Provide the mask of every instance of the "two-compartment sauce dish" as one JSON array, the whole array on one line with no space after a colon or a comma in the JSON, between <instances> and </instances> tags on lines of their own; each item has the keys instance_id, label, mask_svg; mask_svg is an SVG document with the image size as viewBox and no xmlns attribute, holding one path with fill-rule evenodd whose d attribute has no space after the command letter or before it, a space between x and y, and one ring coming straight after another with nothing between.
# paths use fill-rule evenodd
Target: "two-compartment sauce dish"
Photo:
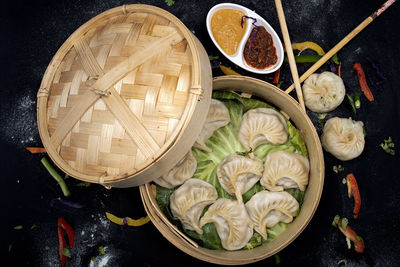
<instances>
[{"instance_id":1,"label":"two-compartment sauce dish","mask_svg":"<svg viewBox=\"0 0 400 267\"><path fill-rule=\"evenodd\" d=\"M209 35L222 54L235 64L248 71L261 74L266 74L271 73L279 69L282 64L284 56L282 44L278 36L272 27L263 18L253 11L240 5L229 3L223 3L217 5L210 9L207 16L206 22Z\"/></svg>"}]
</instances>

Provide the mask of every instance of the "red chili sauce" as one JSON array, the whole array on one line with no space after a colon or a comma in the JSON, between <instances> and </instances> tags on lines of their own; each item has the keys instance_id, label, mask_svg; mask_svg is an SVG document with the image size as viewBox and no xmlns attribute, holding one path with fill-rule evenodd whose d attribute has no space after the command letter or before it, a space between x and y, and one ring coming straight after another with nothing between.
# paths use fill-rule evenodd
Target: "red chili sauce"
<instances>
[{"instance_id":1,"label":"red chili sauce","mask_svg":"<svg viewBox=\"0 0 400 267\"><path fill-rule=\"evenodd\" d=\"M257 27L253 27L252 31L246 43L243 53L246 63L252 67L259 69L265 69L273 65L277 62L277 56L276 49L273 42L272 37L266 30L262 25Z\"/></svg>"}]
</instances>

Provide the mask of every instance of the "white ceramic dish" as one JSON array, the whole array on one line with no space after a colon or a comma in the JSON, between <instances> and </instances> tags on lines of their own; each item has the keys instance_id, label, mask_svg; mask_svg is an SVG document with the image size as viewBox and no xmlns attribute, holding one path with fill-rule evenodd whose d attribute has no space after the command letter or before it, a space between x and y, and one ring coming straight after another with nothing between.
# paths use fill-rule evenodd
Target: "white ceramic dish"
<instances>
[{"instance_id":1,"label":"white ceramic dish","mask_svg":"<svg viewBox=\"0 0 400 267\"><path fill-rule=\"evenodd\" d=\"M283 62L284 54L282 44L277 34L271 26L263 18L253 11L247 8L237 4L229 3L224 3L213 6L208 13L206 20L207 29L211 39L223 55L231 61L242 68L248 71L255 73L262 74L266 74L271 73L279 69ZM211 19L215 12L222 9L233 9L241 11L247 16L252 17L257 19L256 25L260 26L264 26L266 30L272 37L274 45L276 49L278 59L275 64L265 69L259 69L249 66L245 60L243 56L243 51L244 47L253 27L251 20L248 20L245 33L241 41L235 54L231 55L226 54L218 44L215 39L212 33L210 23L211 25Z\"/></svg>"}]
</instances>

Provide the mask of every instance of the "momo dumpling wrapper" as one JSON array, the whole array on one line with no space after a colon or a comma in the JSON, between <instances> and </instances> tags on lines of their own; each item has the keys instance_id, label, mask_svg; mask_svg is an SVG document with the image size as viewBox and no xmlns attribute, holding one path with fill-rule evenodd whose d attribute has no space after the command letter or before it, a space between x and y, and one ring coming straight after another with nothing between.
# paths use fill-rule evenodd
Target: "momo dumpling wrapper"
<instances>
[{"instance_id":1,"label":"momo dumpling wrapper","mask_svg":"<svg viewBox=\"0 0 400 267\"><path fill-rule=\"evenodd\" d=\"M255 108L257 109L252 109L246 112L243 116L238 135L239 140L248 152L251 148L251 150L255 150L259 145L264 144L270 144L277 145L285 143L288 139L287 124L285 119L282 114L273 109L269 108Z\"/></svg>"},{"instance_id":2,"label":"momo dumpling wrapper","mask_svg":"<svg viewBox=\"0 0 400 267\"><path fill-rule=\"evenodd\" d=\"M172 168L167 174L160 177L154 180L154 182L163 187L171 189L183 183L187 180L193 177L194 172L195 173L197 165L197 162L191 150L177 163L177 165Z\"/></svg>"},{"instance_id":3,"label":"momo dumpling wrapper","mask_svg":"<svg viewBox=\"0 0 400 267\"><path fill-rule=\"evenodd\" d=\"M330 153L338 159L344 161L353 159L359 156L362 152L364 148L365 144L363 122L359 121L354 121L350 118L343 118L335 117L330 119L325 123L321 137L321 143L323 147L326 151Z\"/></svg>"},{"instance_id":4,"label":"momo dumpling wrapper","mask_svg":"<svg viewBox=\"0 0 400 267\"><path fill-rule=\"evenodd\" d=\"M267 228L270 228L280 222L288 223L292 222L299 208L299 204L295 198L286 191L278 192L274 192L262 191L255 194L245 205L250 218L253 223L255 231L257 231L265 240L268 238L267 233Z\"/></svg>"},{"instance_id":5,"label":"momo dumpling wrapper","mask_svg":"<svg viewBox=\"0 0 400 267\"><path fill-rule=\"evenodd\" d=\"M213 134L216 130L226 125L230 122L230 118L229 111L225 105L220 101L215 99L211 99L211 102L208 114L204 125L196 141L193 146L197 148L201 149L207 152L211 152L211 149L204 144Z\"/></svg>"},{"instance_id":6,"label":"momo dumpling wrapper","mask_svg":"<svg viewBox=\"0 0 400 267\"><path fill-rule=\"evenodd\" d=\"M218 197L217 191L213 186L206 182L198 179L188 179L185 183L172 193L170 200L170 208L173 216L179 219L185 229L196 231L198 233L202 235L203 231L199 225L199 220L201 215L203 211L206 206L212 204Z\"/></svg>"},{"instance_id":7,"label":"momo dumpling wrapper","mask_svg":"<svg viewBox=\"0 0 400 267\"><path fill-rule=\"evenodd\" d=\"M264 172L262 178L260 179L260 183L262 186L270 191L283 191L284 189L295 188L305 191L306 187L308 183L310 166L309 162L307 158L299 154L285 151L281 150L276 150L278 151L270 152L267 156L264 165Z\"/></svg>"},{"instance_id":8,"label":"momo dumpling wrapper","mask_svg":"<svg viewBox=\"0 0 400 267\"><path fill-rule=\"evenodd\" d=\"M311 74L305 81L302 88L303 92L304 100L305 104L311 111L320 113L332 111L341 104L344 99L345 95L345 87L342 79L337 75L331 72L323 72L319 74Z\"/></svg>"},{"instance_id":9,"label":"momo dumpling wrapper","mask_svg":"<svg viewBox=\"0 0 400 267\"><path fill-rule=\"evenodd\" d=\"M218 234L221 240L222 247L228 250L237 250L243 248L251 238L253 234L253 226L245 208L244 204L234 200L224 198L220 198L213 204L209 208L202 218L200 220L200 227L201 227L208 223L214 223Z\"/></svg>"},{"instance_id":10,"label":"momo dumpling wrapper","mask_svg":"<svg viewBox=\"0 0 400 267\"><path fill-rule=\"evenodd\" d=\"M259 180L261 178L263 170L263 162L257 158L250 158L236 154L232 154L227 157L218 165L217 170L217 176L221 186L231 195L235 195L238 201L242 202L242 195L252 188Z\"/></svg>"}]
</instances>

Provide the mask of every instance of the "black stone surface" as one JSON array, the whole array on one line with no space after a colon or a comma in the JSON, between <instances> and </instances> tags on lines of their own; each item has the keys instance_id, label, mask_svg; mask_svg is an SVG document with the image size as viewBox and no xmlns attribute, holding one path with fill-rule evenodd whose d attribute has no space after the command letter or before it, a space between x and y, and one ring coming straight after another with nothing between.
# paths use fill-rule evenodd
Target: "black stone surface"
<instances>
[{"instance_id":1,"label":"black stone surface","mask_svg":"<svg viewBox=\"0 0 400 267\"><path fill-rule=\"evenodd\" d=\"M70 200L82 203L85 207L78 210L60 205L49 206L50 199L63 197L59 188L40 163L41 156L31 154L25 150L25 146L41 146L36 120L36 94L46 67L57 50L73 31L94 16L110 8L136 2L132 1L36 0L2 1L0 20L0 82L0 117L1 171L0 188L1 226L0 243L1 266L58 266L57 217L63 216L76 230L76 245L66 266L155 266L159 265L196 266L207 264L185 254L168 242L151 223L138 228L116 226L105 218L104 212L109 211L119 216L141 217L145 215L137 188L107 190L97 184L87 188L75 187L77 181L71 178L66 181L72 193ZM345 260L348 266L400 266L400 214L399 133L400 113L399 44L400 38L398 24L400 5L396 3L365 29L338 53L342 64L342 76L349 92L359 91L358 81L351 65L357 60L373 73L364 56L368 56L375 61L387 78L381 90L373 89L376 102L370 103L362 96L362 106L357 115L353 115L346 99L339 108L328 114L327 119L334 116L351 117L364 122L367 134L365 150L360 157L344 163L325 152L326 173L323 194L318 208L310 224L297 239L280 253L280 266L337 266L340 260ZM313 0L308 1L290 0L283 3L292 42L315 41L327 51L377 8L383 1L365 0ZM190 1L176 0L174 6L167 6L164 1L142 1L168 10L180 19L202 42L209 55L218 56L223 64L232 67L242 74L272 82L273 75L255 75L237 68L221 55L208 36L205 25L205 18L209 9L220 1ZM348 217L352 228L365 240L366 248L364 254L358 255L352 249L348 250L344 236L330 224L335 214ZM341 183L347 172L355 172L363 199L359 219L351 219L353 200L347 197L346 186ZM263 17L280 33L280 29L273 1L233 1L254 10ZM392 156L384 152L378 145L390 135L396 144L396 155ZM292 83L288 64L283 64L282 69L283 89ZM254 264L258 266L275 265L274 257ZM318 114L308 112L319 132ZM345 172L334 173L332 167L339 164L344 166ZM298 64L300 74L309 68L311 64ZM106 254L101 256L98 251L99 246L104 246ZM215 68L212 75L217 76L223 74ZM15 225L22 225L24 229L14 230ZM96 257L96 262L91 262L91 257ZM329 69L325 65L320 71ZM38 227L30 229L33 224Z\"/></svg>"}]
</instances>

